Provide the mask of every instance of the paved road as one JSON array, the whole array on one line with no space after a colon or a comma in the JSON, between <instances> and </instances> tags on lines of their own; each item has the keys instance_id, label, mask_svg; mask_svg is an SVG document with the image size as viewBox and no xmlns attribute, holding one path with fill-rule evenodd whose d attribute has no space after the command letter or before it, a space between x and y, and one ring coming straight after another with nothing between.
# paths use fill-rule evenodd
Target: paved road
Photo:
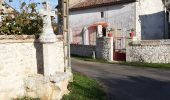
<instances>
[{"instance_id":1,"label":"paved road","mask_svg":"<svg viewBox=\"0 0 170 100\"><path fill-rule=\"evenodd\" d=\"M108 100L170 100L170 70L164 69L144 68L140 68L128 66L112 64L105 64L90 62L81 61L81 60L72 59L72 65L73 71L77 71L88 76L95 78L100 81L102 85L103 85L108 95Z\"/></svg>"}]
</instances>

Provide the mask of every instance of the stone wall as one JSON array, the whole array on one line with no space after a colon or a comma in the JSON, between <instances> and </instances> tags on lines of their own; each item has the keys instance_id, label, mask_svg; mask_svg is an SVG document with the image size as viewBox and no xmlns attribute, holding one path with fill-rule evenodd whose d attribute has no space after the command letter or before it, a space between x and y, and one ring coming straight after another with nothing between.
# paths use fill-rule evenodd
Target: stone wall
<instances>
[{"instance_id":1,"label":"stone wall","mask_svg":"<svg viewBox=\"0 0 170 100\"><path fill-rule=\"evenodd\" d=\"M128 46L130 47L127 47L126 56L127 62L137 62L154 63L170 63L170 40L154 40L152 41L148 40L146 41L142 41L139 43L133 43Z\"/></svg>"},{"instance_id":2,"label":"stone wall","mask_svg":"<svg viewBox=\"0 0 170 100\"><path fill-rule=\"evenodd\" d=\"M71 49L71 54L74 55L86 57L92 57L93 53L94 50L95 52L95 46L89 45L82 45L76 44L72 44L70 45Z\"/></svg>"},{"instance_id":3,"label":"stone wall","mask_svg":"<svg viewBox=\"0 0 170 100\"><path fill-rule=\"evenodd\" d=\"M38 40L34 39L31 37L27 38L29 37L23 38L25 37L17 38L11 37L9 36L8 38L0 37L0 100L9 100L10 98L14 98L18 97L23 96L26 94L26 89L25 84L28 84L23 80L31 76L38 75L43 75L44 71L43 64L43 46ZM51 48L56 51L54 53L53 51L54 59L54 64L56 68L52 69L56 72L60 73L64 72L64 62L63 41L57 41L56 43L52 44L51 43ZM45 99L48 100L50 99Z\"/></svg>"},{"instance_id":4,"label":"stone wall","mask_svg":"<svg viewBox=\"0 0 170 100\"><path fill-rule=\"evenodd\" d=\"M109 38L103 37L104 38L99 38L98 37L96 46L87 45L71 44L71 53L72 55L76 55L86 57L93 57L93 53L95 50L96 57L97 59L101 59L109 61L113 61L113 38Z\"/></svg>"}]
</instances>

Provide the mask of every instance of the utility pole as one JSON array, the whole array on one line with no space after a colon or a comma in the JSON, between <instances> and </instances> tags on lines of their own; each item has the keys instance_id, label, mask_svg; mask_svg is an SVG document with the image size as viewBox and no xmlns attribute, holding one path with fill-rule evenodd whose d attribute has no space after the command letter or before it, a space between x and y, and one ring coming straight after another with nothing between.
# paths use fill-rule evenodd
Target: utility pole
<instances>
[{"instance_id":1,"label":"utility pole","mask_svg":"<svg viewBox=\"0 0 170 100\"><path fill-rule=\"evenodd\" d=\"M65 58L64 56L65 60L65 71L68 72L66 71L71 71L70 56L70 48L69 33L69 0L58 0L58 8L59 14L58 19L59 27L58 25L59 35L63 35L64 41L64 54Z\"/></svg>"}]
</instances>

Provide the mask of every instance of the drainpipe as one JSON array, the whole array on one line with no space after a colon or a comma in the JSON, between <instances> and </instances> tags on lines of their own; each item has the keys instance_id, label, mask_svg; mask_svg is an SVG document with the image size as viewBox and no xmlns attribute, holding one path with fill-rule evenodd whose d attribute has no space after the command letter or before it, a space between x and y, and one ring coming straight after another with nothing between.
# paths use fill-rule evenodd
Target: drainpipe
<instances>
[{"instance_id":1,"label":"drainpipe","mask_svg":"<svg viewBox=\"0 0 170 100\"><path fill-rule=\"evenodd\" d=\"M138 0L136 0L135 3L135 10L134 11L135 17L134 21L135 20L134 26L135 32L135 36L137 36L137 4ZM139 37L138 36L138 38L139 38Z\"/></svg>"},{"instance_id":2,"label":"drainpipe","mask_svg":"<svg viewBox=\"0 0 170 100\"><path fill-rule=\"evenodd\" d=\"M136 23L137 19L137 11L136 13L137 9L137 0L135 3L135 29L136 33L135 31L135 37L137 33L136 27L137 25L137 21Z\"/></svg>"},{"instance_id":3,"label":"drainpipe","mask_svg":"<svg viewBox=\"0 0 170 100\"><path fill-rule=\"evenodd\" d=\"M166 4L167 6L166 1L167 0L164 0L164 14L165 12L164 17L164 34L163 38L166 39L167 37L166 38L167 33L168 29L167 31L167 14L166 16L167 13Z\"/></svg>"}]
</instances>

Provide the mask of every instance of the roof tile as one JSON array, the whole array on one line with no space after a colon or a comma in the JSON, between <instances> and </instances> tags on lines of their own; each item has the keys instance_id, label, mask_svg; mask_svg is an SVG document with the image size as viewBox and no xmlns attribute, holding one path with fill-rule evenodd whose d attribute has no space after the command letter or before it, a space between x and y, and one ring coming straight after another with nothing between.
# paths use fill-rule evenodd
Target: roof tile
<instances>
[{"instance_id":1,"label":"roof tile","mask_svg":"<svg viewBox=\"0 0 170 100\"><path fill-rule=\"evenodd\" d=\"M104 6L113 5L117 4L128 3L136 1L137 0L85 0L71 7L70 10L77 10L91 8Z\"/></svg>"}]
</instances>

